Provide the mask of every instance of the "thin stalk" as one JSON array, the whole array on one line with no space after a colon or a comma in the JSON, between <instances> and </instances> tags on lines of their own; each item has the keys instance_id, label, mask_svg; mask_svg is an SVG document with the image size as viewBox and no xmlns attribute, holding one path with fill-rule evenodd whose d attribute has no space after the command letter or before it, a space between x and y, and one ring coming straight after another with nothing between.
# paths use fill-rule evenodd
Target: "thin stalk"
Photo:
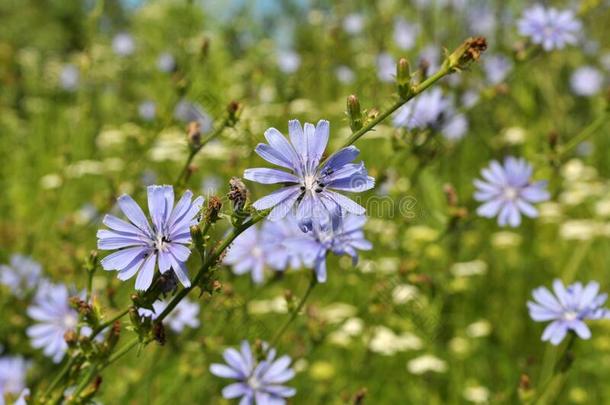
<instances>
[{"instance_id":1,"label":"thin stalk","mask_svg":"<svg viewBox=\"0 0 610 405\"><path fill-rule=\"evenodd\" d=\"M311 293L313 289L317 284L317 280L315 272L311 271L312 276L309 284L307 289L296 308L292 312L288 320L284 324L272 340L270 346L271 347L275 346L286 331L290 325L296 318L298 314L302 309Z\"/></svg>"},{"instance_id":2,"label":"thin stalk","mask_svg":"<svg viewBox=\"0 0 610 405\"><path fill-rule=\"evenodd\" d=\"M553 403L554 398L558 395L559 391L562 389L565 377L573 361L572 356L572 350L576 340L576 336L575 333L571 332L568 338L568 342L563 352L558 360L554 364L553 369L553 373L544 384L542 391L541 391L531 403L538 404L542 404Z\"/></svg>"},{"instance_id":3,"label":"thin stalk","mask_svg":"<svg viewBox=\"0 0 610 405\"><path fill-rule=\"evenodd\" d=\"M128 313L131 307L129 307L119 313L109 320L105 322L99 326L93 331L91 336L90 337L91 341L93 339L106 328L112 325L118 320L120 319Z\"/></svg>"},{"instance_id":4,"label":"thin stalk","mask_svg":"<svg viewBox=\"0 0 610 405\"><path fill-rule=\"evenodd\" d=\"M601 128L610 117L610 108L606 108L606 110L596 119L592 122L586 127L578 134L571 139L563 146L558 154L558 157L561 157L584 141L591 136L596 133L597 130Z\"/></svg>"},{"instance_id":5,"label":"thin stalk","mask_svg":"<svg viewBox=\"0 0 610 405\"><path fill-rule=\"evenodd\" d=\"M42 397L44 401L53 391L67 374L74 363L77 357L70 357L61 370L46 389Z\"/></svg>"}]
</instances>

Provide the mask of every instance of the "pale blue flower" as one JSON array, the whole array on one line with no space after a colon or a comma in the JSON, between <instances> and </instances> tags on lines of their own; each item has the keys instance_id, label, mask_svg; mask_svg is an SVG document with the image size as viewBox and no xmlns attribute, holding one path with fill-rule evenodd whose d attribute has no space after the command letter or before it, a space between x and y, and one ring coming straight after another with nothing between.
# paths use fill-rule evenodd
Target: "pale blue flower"
<instances>
[{"instance_id":1,"label":"pale blue flower","mask_svg":"<svg viewBox=\"0 0 610 405\"><path fill-rule=\"evenodd\" d=\"M31 341L32 346L38 349L42 349L45 356L49 357L56 363L60 362L64 356L68 348L64 338L65 333L69 331L76 331L78 323L78 312L70 306L69 300L71 295L67 287L61 284L47 283L42 283L32 304L28 307L27 312L28 316L36 322L27 328L26 332ZM91 333L91 329L84 326L81 330L81 334L86 336Z\"/></svg>"},{"instance_id":2,"label":"pale blue flower","mask_svg":"<svg viewBox=\"0 0 610 405\"><path fill-rule=\"evenodd\" d=\"M395 78L396 72L396 62L394 58L388 52L383 52L378 55L376 60L377 74L380 81L387 82L393 82Z\"/></svg>"},{"instance_id":3,"label":"pale blue flower","mask_svg":"<svg viewBox=\"0 0 610 405\"><path fill-rule=\"evenodd\" d=\"M59 80L60 85L62 89L70 92L75 91L78 87L80 80L80 73L78 67L73 64L65 64L62 68L60 73Z\"/></svg>"},{"instance_id":4,"label":"pale blue flower","mask_svg":"<svg viewBox=\"0 0 610 405\"><path fill-rule=\"evenodd\" d=\"M591 66L582 66L573 72L570 78L570 85L572 90L576 95L583 96L592 96L600 92L604 82L604 75L597 69Z\"/></svg>"},{"instance_id":5,"label":"pale blue flower","mask_svg":"<svg viewBox=\"0 0 610 405\"><path fill-rule=\"evenodd\" d=\"M282 50L277 52L277 63L280 70L284 73L289 74L293 73L297 71L301 63L301 58L299 54L291 50Z\"/></svg>"},{"instance_id":6,"label":"pale blue flower","mask_svg":"<svg viewBox=\"0 0 610 405\"><path fill-rule=\"evenodd\" d=\"M513 65L512 61L508 58L502 55L496 54L498 55L491 55L485 58L483 62L483 68L485 72L487 80L490 84L495 85L502 83L506 78L512 69Z\"/></svg>"},{"instance_id":7,"label":"pale blue flower","mask_svg":"<svg viewBox=\"0 0 610 405\"><path fill-rule=\"evenodd\" d=\"M166 73L170 73L175 70L176 66L176 62L174 57L171 53L167 52L163 52L158 56L157 61L157 68L162 72Z\"/></svg>"},{"instance_id":8,"label":"pale blue flower","mask_svg":"<svg viewBox=\"0 0 610 405\"><path fill-rule=\"evenodd\" d=\"M415 46L420 29L419 30L419 25L407 22L404 18L396 18L394 22L393 38L395 42L399 49L406 50L411 50Z\"/></svg>"},{"instance_id":9,"label":"pale blue flower","mask_svg":"<svg viewBox=\"0 0 610 405\"><path fill-rule=\"evenodd\" d=\"M223 397L227 399L240 398L239 405L281 405L286 403L285 398L295 396L296 389L282 385L294 377L295 371L290 367L291 359L287 354L276 359L276 350L263 343L263 347L266 352L264 359L259 361L255 357L247 341L242 341L239 351L233 348L226 349L223 356L227 364L211 364L210 369L211 373L219 377L236 380L236 382L225 387L222 392Z\"/></svg>"},{"instance_id":10,"label":"pale blue flower","mask_svg":"<svg viewBox=\"0 0 610 405\"><path fill-rule=\"evenodd\" d=\"M437 126L442 117L442 114L452 110L451 100L444 96L441 89L434 88L409 101L396 112L393 118L393 124L397 127L404 127L411 130L416 128L421 129Z\"/></svg>"},{"instance_id":11,"label":"pale blue flower","mask_svg":"<svg viewBox=\"0 0 610 405\"><path fill-rule=\"evenodd\" d=\"M199 315L200 309L200 305L196 302L192 302L187 298L183 298L163 321L163 324L169 327L174 333L180 333L186 328L197 329L200 325ZM160 300L153 303L153 310L142 308L137 309L141 317L149 317L155 320L165 309L169 303L168 301L162 301Z\"/></svg>"},{"instance_id":12,"label":"pale blue flower","mask_svg":"<svg viewBox=\"0 0 610 405\"><path fill-rule=\"evenodd\" d=\"M352 13L348 15L343 19L343 28L347 34L355 35L361 33L365 25L365 15L358 13Z\"/></svg>"},{"instance_id":13,"label":"pale blue flower","mask_svg":"<svg viewBox=\"0 0 610 405\"><path fill-rule=\"evenodd\" d=\"M278 220L284 217L292 208L296 206L296 216L303 231L311 230L314 222L324 227L336 222L346 212L362 215L366 212L363 207L336 191L361 192L374 188L374 179L368 175L363 163L350 163L359 155L359 150L354 146L349 146L339 150L321 164L322 156L327 145L329 137L329 122L321 119L316 126L306 122L303 128L298 120L290 120L289 125L290 142L275 128L268 129L264 134L268 144L259 144L255 151L264 159L271 163L289 170L290 172L275 169L261 168L246 169L243 178L263 184L283 184L284 186L271 194L256 201L253 205L258 211L272 208L268 218L272 220Z\"/></svg>"},{"instance_id":14,"label":"pale blue flower","mask_svg":"<svg viewBox=\"0 0 610 405\"><path fill-rule=\"evenodd\" d=\"M135 49L135 41L132 35L128 33L123 32L116 35L113 39L112 43L112 47L115 53L120 56L125 57L123 56L128 56L134 53Z\"/></svg>"},{"instance_id":15,"label":"pale blue flower","mask_svg":"<svg viewBox=\"0 0 610 405\"><path fill-rule=\"evenodd\" d=\"M138 274L135 286L137 290L145 291L149 288L153 280L157 263L160 273L164 273L171 269L184 287L191 286L185 264L191 253L188 246L191 242L190 227L197 224L197 217L205 200L201 196L192 201L193 193L187 190L174 208L174 195L173 186L147 186L149 211L152 221L152 227L139 205L131 197L125 194L118 198L118 205L126 216L129 223L112 215L105 215L103 223L111 229L98 230L98 248L102 250L118 250L102 259L100 263L105 270L117 270L119 280L127 280Z\"/></svg>"},{"instance_id":16,"label":"pale blue flower","mask_svg":"<svg viewBox=\"0 0 610 405\"><path fill-rule=\"evenodd\" d=\"M0 284L4 285L9 288L14 295L21 298L28 292L34 289L42 277L42 268L40 264L29 257L19 254L13 254L10 259L10 265L0 265Z\"/></svg>"},{"instance_id":17,"label":"pale blue flower","mask_svg":"<svg viewBox=\"0 0 610 405\"><path fill-rule=\"evenodd\" d=\"M213 119L201 106L184 99L182 99L176 104L174 111L174 118L185 123L189 123L193 121L197 122L200 126L201 133L207 133L213 128Z\"/></svg>"},{"instance_id":18,"label":"pale blue flower","mask_svg":"<svg viewBox=\"0 0 610 405\"><path fill-rule=\"evenodd\" d=\"M6 356L4 357L0 357L0 405L5 405L5 400L4 399L7 394L14 396L18 395L25 390L25 384L26 374L30 366L30 363L20 356Z\"/></svg>"},{"instance_id":19,"label":"pale blue flower","mask_svg":"<svg viewBox=\"0 0 610 405\"><path fill-rule=\"evenodd\" d=\"M453 141L457 141L463 138L468 130L469 124L467 119L464 114L455 114L447 120L443 125L441 129L443 136L448 140Z\"/></svg>"},{"instance_id":20,"label":"pale blue flower","mask_svg":"<svg viewBox=\"0 0 610 405\"><path fill-rule=\"evenodd\" d=\"M335 70L335 74L337 78L341 83L346 84L351 84L355 80L356 76L353 70L349 68L350 67L343 65L339 65Z\"/></svg>"},{"instance_id":21,"label":"pale blue flower","mask_svg":"<svg viewBox=\"0 0 610 405\"><path fill-rule=\"evenodd\" d=\"M474 183L477 189L474 195L475 200L485 202L477 210L478 215L489 218L498 216L498 225L503 226L509 225L516 228L521 222L521 214L534 218L538 216L538 210L531 204L547 201L551 197L546 189L547 181L532 182L531 178L533 170L532 166L523 159L518 159L510 156L505 159L504 166L493 160L488 167L481 171L484 180L475 179Z\"/></svg>"},{"instance_id":22,"label":"pale blue flower","mask_svg":"<svg viewBox=\"0 0 610 405\"><path fill-rule=\"evenodd\" d=\"M582 26L579 20L575 16L573 11L569 10L560 11L554 8L545 8L540 5L536 5L524 11L522 18L518 22L518 27L520 34L529 37L532 42L541 46L546 52L555 49L562 49L568 44L576 44Z\"/></svg>"},{"instance_id":23,"label":"pale blue flower","mask_svg":"<svg viewBox=\"0 0 610 405\"><path fill-rule=\"evenodd\" d=\"M560 280L556 279L553 283L554 294L545 287L539 287L533 291L534 302L528 301L527 305L532 319L538 322L545 322L552 321L545 329L542 336L542 341L549 341L554 345L558 345L564 338L568 331L574 331L582 340L591 338L591 332L585 322L587 320L597 320L610 317L610 310L602 307L607 299L607 294L599 294L599 284L593 281L584 286L579 281L566 287Z\"/></svg>"},{"instance_id":24,"label":"pale blue flower","mask_svg":"<svg viewBox=\"0 0 610 405\"><path fill-rule=\"evenodd\" d=\"M141 119L145 121L151 121L155 119L156 115L156 103L151 100L147 100L142 102L138 105L138 113Z\"/></svg>"}]
</instances>

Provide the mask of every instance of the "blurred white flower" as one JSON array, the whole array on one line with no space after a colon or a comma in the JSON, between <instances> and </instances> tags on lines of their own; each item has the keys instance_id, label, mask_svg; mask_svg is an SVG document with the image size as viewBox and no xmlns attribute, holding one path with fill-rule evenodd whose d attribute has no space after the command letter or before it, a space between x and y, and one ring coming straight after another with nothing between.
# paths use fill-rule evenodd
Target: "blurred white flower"
<instances>
[{"instance_id":1,"label":"blurred white flower","mask_svg":"<svg viewBox=\"0 0 610 405\"><path fill-rule=\"evenodd\" d=\"M480 320L471 324L466 327L466 335L472 338L478 338L487 336L491 333L492 327L488 320Z\"/></svg>"},{"instance_id":2,"label":"blurred white flower","mask_svg":"<svg viewBox=\"0 0 610 405\"><path fill-rule=\"evenodd\" d=\"M399 352L410 350L418 350L422 348L423 344L420 338L413 334L408 332L403 332L402 334L398 335L388 328L384 326L376 326L373 331L373 335L369 343L369 349L372 351L380 354L389 356Z\"/></svg>"},{"instance_id":3,"label":"blurred white flower","mask_svg":"<svg viewBox=\"0 0 610 405\"><path fill-rule=\"evenodd\" d=\"M105 129L97 135L96 140L96 144L98 148L103 149L107 149L112 147L117 146L122 144L126 138L126 134L119 129L109 128L110 129Z\"/></svg>"},{"instance_id":4,"label":"blurred white flower","mask_svg":"<svg viewBox=\"0 0 610 405\"><path fill-rule=\"evenodd\" d=\"M584 219L578 219L576 220L570 220L563 223L560 228L559 233L561 238L567 240L577 240L584 241L592 239L600 233L601 228L601 224L592 220Z\"/></svg>"},{"instance_id":5,"label":"blurred white flower","mask_svg":"<svg viewBox=\"0 0 610 405\"><path fill-rule=\"evenodd\" d=\"M53 173L43 176L40 180L40 184L43 189L54 189L60 187L63 182L62 178L57 174Z\"/></svg>"},{"instance_id":6,"label":"blurred white flower","mask_svg":"<svg viewBox=\"0 0 610 405\"><path fill-rule=\"evenodd\" d=\"M522 241L522 237L518 234L514 232L508 231L500 231L492 234L491 238L491 242L494 247L499 248L507 248L516 247L520 245Z\"/></svg>"},{"instance_id":7,"label":"blurred white flower","mask_svg":"<svg viewBox=\"0 0 610 405\"><path fill-rule=\"evenodd\" d=\"M145 121L151 121L155 119L156 113L156 102L149 100L147 100L140 103L138 107L138 113L141 119Z\"/></svg>"},{"instance_id":8,"label":"blurred white flower","mask_svg":"<svg viewBox=\"0 0 610 405\"><path fill-rule=\"evenodd\" d=\"M338 303L333 303L325 307L321 308L319 314L322 319L331 324L340 322L348 318L352 317L356 314L358 310L355 306L343 303L337 302Z\"/></svg>"},{"instance_id":9,"label":"blurred white flower","mask_svg":"<svg viewBox=\"0 0 610 405\"><path fill-rule=\"evenodd\" d=\"M389 53L385 52L378 55L376 60L377 72L378 79L384 82L392 82L394 79L396 71L396 63L393 57Z\"/></svg>"},{"instance_id":10,"label":"blurred white flower","mask_svg":"<svg viewBox=\"0 0 610 405\"><path fill-rule=\"evenodd\" d=\"M549 202L544 202L538 205L539 215L540 221L544 223L556 223L561 219L562 215L561 205L559 203L548 201Z\"/></svg>"},{"instance_id":11,"label":"blurred white flower","mask_svg":"<svg viewBox=\"0 0 610 405\"><path fill-rule=\"evenodd\" d=\"M445 361L433 355L426 354L411 360L407 363L407 368L409 372L413 374L418 375L424 374L428 372L432 372L443 373L447 371L447 365Z\"/></svg>"},{"instance_id":12,"label":"blurred white flower","mask_svg":"<svg viewBox=\"0 0 610 405\"><path fill-rule=\"evenodd\" d=\"M344 84L350 84L354 81L355 77L355 75L352 69L351 69L347 66L343 65L336 67L335 72L336 76L339 81Z\"/></svg>"},{"instance_id":13,"label":"blurred white flower","mask_svg":"<svg viewBox=\"0 0 610 405\"><path fill-rule=\"evenodd\" d=\"M262 315L272 313L287 313L288 311L286 300L283 296L279 296L269 300L255 300L249 301L247 305L248 313L255 315Z\"/></svg>"},{"instance_id":14,"label":"blurred white flower","mask_svg":"<svg viewBox=\"0 0 610 405\"><path fill-rule=\"evenodd\" d=\"M490 393L486 387L482 386L471 386L465 388L463 394L464 399L471 402L479 404L487 403L489 401Z\"/></svg>"},{"instance_id":15,"label":"blurred white flower","mask_svg":"<svg viewBox=\"0 0 610 405\"><path fill-rule=\"evenodd\" d=\"M511 145L515 145L524 144L527 134L524 128L518 127L510 127L503 130L502 137L505 143Z\"/></svg>"},{"instance_id":16,"label":"blurred white flower","mask_svg":"<svg viewBox=\"0 0 610 405\"><path fill-rule=\"evenodd\" d=\"M481 260L473 260L475 261L464 262L460 262L454 263L451 267L450 272L456 277L467 277L475 275L481 275L486 273L488 268L487 263Z\"/></svg>"},{"instance_id":17,"label":"blurred white flower","mask_svg":"<svg viewBox=\"0 0 610 405\"><path fill-rule=\"evenodd\" d=\"M418 290L415 286L407 284L402 284L395 287L392 291L392 299L394 303L399 305L407 303L412 300L416 298L418 294Z\"/></svg>"},{"instance_id":18,"label":"blurred white flower","mask_svg":"<svg viewBox=\"0 0 610 405\"><path fill-rule=\"evenodd\" d=\"M595 207L595 212L597 216L604 217L610 217L610 199L606 199L596 202Z\"/></svg>"},{"instance_id":19,"label":"blurred white flower","mask_svg":"<svg viewBox=\"0 0 610 405\"><path fill-rule=\"evenodd\" d=\"M166 73L170 73L174 70L176 66L176 62L174 57L171 53L167 52L163 52L158 56L157 61L157 68L161 71Z\"/></svg>"},{"instance_id":20,"label":"blurred white flower","mask_svg":"<svg viewBox=\"0 0 610 405\"><path fill-rule=\"evenodd\" d=\"M99 175L103 174L105 169L103 163L99 161L89 160L81 160L68 165L65 169L65 173L67 177L76 178L81 177L85 175Z\"/></svg>"},{"instance_id":21,"label":"blurred white flower","mask_svg":"<svg viewBox=\"0 0 610 405\"><path fill-rule=\"evenodd\" d=\"M75 91L78 87L80 79L80 73L78 67L73 64L65 64L62 68L59 77L59 82L62 89L70 92Z\"/></svg>"}]
</instances>

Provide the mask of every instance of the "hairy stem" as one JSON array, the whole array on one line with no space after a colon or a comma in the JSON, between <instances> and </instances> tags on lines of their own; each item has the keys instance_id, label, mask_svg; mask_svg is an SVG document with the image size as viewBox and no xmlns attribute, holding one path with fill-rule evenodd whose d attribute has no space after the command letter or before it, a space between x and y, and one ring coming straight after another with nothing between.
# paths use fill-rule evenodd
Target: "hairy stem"
<instances>
[{"instance_id":1,"label":"hairy stem","mask_svg":"<svg viewBox=\"0 0 610 405\"><path fill-rule=\"evenodd\" d=\"M130 306L116 315L114 317L100 325L93 331L90 337L91 341L92 340L100 333L105 329L110 326L114 324L117 320L121 319L123 316L127 315L131 307L132 306Z\"/></svg>"},{"instance_id":2,"label":"hairy stem","mask_svg":"<svg viewBox=\"0 0 610 405\"><path fill-rule=\"evenodd\" d=\"M584 141L591 136L596 133L596 131L602 127L610 117L610 108L606 108L604 112L596 119L592 122L586 127L578 134L568 141L561 149L559 153L559 157L561 157Z\"/></svg>"}]
</instances>

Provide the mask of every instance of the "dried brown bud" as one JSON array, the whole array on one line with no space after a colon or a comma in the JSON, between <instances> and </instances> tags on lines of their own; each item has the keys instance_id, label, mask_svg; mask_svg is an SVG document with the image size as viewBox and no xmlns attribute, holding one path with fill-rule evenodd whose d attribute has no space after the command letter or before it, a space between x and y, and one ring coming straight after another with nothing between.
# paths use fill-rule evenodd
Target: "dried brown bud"
<instances>
[{"instance_id":1,"label":"dried brown bud","mask_svg":"<svg viewBox=\"0 0 610 405\"><path fill-rule=\"evenodd\" d=\"M366 388L361 388L355 393L353 404L356 405L362 405L364 402L364 400L368 392Z\"/></svg>"},{"instance_id":2,"label":"dried brown bud","mask_svg":"<svg viewBox=\"0 0 610 405\"><path fill-rule=\"evenodd\" d=\"M212 196L208 201L207 207L205 215L205 222L211 224L215 223L219 218L219 214L221 210L222 206L222 202L220 198L216 196Z\"/></svg>"},{"instance_id":3,"label":"dried brown bud","mask_svg":"<svg viewBox=\"0 0 610 405\"><path fill-rule=\"evenodd\" d=\"M559 135L557 131L553 130L552 131L548 133L548 140L549 146L551 150L555 150L557 146L559 138Z\"/></svg>"},{"instance_id":4,"label":"dried brown bud","mask_svg":"<svg viewBox=\"0 0 610 405\"><path fill-rule=\"evenodd\" d=\"M522 390L527 391L531 389L531 383L530 378L527 374L523 373L522 373L519 380L519 388Z\"/></svg>"},{"instance_id":5,"label":"dried brown bud","mask_svg":"<svg viewBox=\"0 0 610 405\"><path fill-rule=\"evenodd\" d=\"M166 342L166 335L164 326L162 322L156 322L153 326L153 334L155 341L157 341L162 347Z\"/></svg>"},{"instance_id":6,"label":"dried brown bud","mask_svg":"<svg viewBox=\"0 0 610 405\"><path fill-rule=\"evenodd\" d=\"M195 121L193 121L189 123L187 130L187 136L189 144L193 147L197 147L200 145L201 141L201 127L199 123Z\"/></svg>"},{"instance_id":7,"label":"dried brown bud","mask_svg":"<svg viewBox=\"0 0 610 405\"><path fill-rule=\"evenodd\" d=\"M67 330L64 335L64 339L68 345L69 346L73 346L77 343L78 339L78 335L77 335L76 331L72 330Z\"/></svg>"},{"instance_id":8,"label":"dried brown bud","mask_svg":"<svg viewBox=\"0 0 610 405\"><path fill-rule=\"evenodd\" d=\"M480 56L487 48L487 43L485 37L471 37L465 41L449 56L445 62L449 64L449 70L456 70L465 69L471 62L479 60Z\"/></svg>"},{"instance_id":9,"label":"dried brown bud","mask_svg":"<svg viewBox=\"0 0 610 405\"><path fill-rule=\"evenodd\" d=\"M458 198L457 193L455 189L451 184L448 183L443 186L443 190L445 194L448 205L452 207L456 207L458 203Z\"/></svg>"}]
</instances>

